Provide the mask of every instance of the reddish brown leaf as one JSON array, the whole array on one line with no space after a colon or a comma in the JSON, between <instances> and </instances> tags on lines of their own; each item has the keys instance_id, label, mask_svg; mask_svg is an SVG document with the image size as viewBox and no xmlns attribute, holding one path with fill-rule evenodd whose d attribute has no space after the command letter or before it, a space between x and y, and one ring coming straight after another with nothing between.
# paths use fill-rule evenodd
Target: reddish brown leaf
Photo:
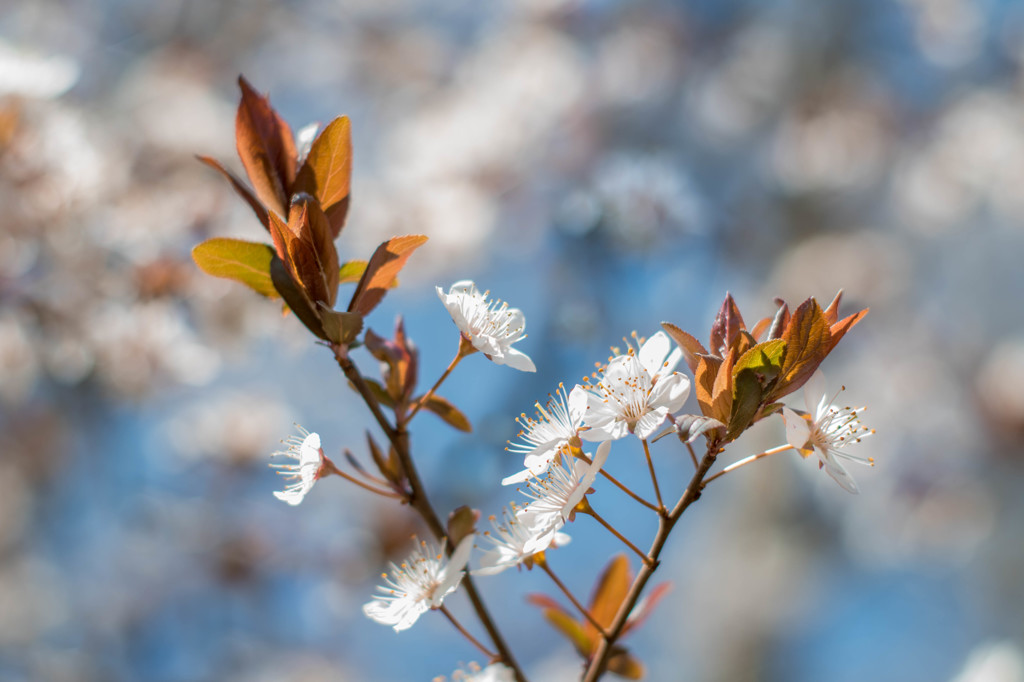
<instances>
[{"instance_id":1,"label":"reddish brown leaf","mask_svg":"<svg viewBox=\"0 0 1024 682\"><path fill-rule=\"evenodd\" d=\"M590 658L597 644L597 639L585 631L582 625L562 610L549 609L544 611L544 616L555 628L569 639L579 654L585 658Z\"/></svg>"},{"instance_id":2,"label":"reddish brown leaf","mask_svg":"<svg viewBox=\"0 0 1024 682\"><path fill-rule=\"evenodd\" d=\"M737 335L745 328L742 317L731 295L728 292L721 308L718 313L712 327L710 337L710 351L724 358L728 349L732 347Z\"/></svg>"},{"instance_id":3,"label":"reddish brown leaf","mask_svg":"<svg viewBox=\"0 0 1024 682\"><path fill-rule=\"evenodd\" d=\"M298 210L292 212L292 220L285 226L274 212L270 214L272 228L271 233L277 247L279 238L282 234L286 252L284 260L290 275L299 284L307 298L313 303L328 301L328 294L325 279L311 238L308 215Z\"/></svg>"},{"instance_id":4,"label":"reddish brown leaf","mask_svg":"<svg viewBox=\"0 0 1024 682\"><path fill-rule=\"evenodd\" d=\"M238 80L242 95L236 118L236 142L238 153L252 185L265 206L283 215L288 204L289 190L294 180L297 155L290 127L273 109L268 98L256 92L241 75Z\"/></svg>"},{"instance_id":5,"label":"reddish brown leaf","mask_svg":"<svg viewBox=\"0 0 1024 682\"><path fill-rule=\"evenodd\" d=\"M385 294L390 284L397 276L414 250L427 241L427 237L423 235L408 235L400 237L396 237L380 245L372 256L351 300L348 311L357 312L365 316L378 304Z\"/></svg>"},{"instance_id":6,"label":"reddish brown leaf","mask_svg":"<svg viewBox=\"0 0 1024 682\"><path fill-rule=\"evenodd\" d=\"M848 330L854 326L867 315L870 309L866 308L856 313L851 315L838 322L834 323L830 329L831 337L828 350L830 352L838 343Z\"/></svg>"},{"instance_id":7,"label":"reddish brown leaf","mask_svg":"<svg viewBox=\"0 0 1024 682\"><path fill-rule=\"evenodd\" d=\"M667 582L658 585L651 590L646 597L639 602L634 608L627 621L622 631L623 636L627 633L642 626L661 600L672 590L672 584Z\"/></svg>"},{"instance_id":8,"label":"reddish brown leaf","mask_svg":"<svg viewBox=\"0 0 1024 682\"><path fill-rule=\"evenodd\" d=\"M287 265L277 256L272 259L270 272L272 281L276 290L299 319L313 334L322 339L328 340L318 313L299 284L295 282L288 270Z\"/></svg>"},{"instance_id":9,"label":"reddish brown leaf","mask_svg":"<svg viewBox=\"0 0 1024 682\"><path fill-rule=\"evenodd\" d=\"M265 229L269 229L267 210L248 186L244 184L241 180L213 158L205 156L197 156L197 159L218 171L227 178L235 190L250 206Z\"/></svg>"},{"instance_id":10,"label":"reddish brown leaf","mask_svg":"<svg viewBox=\"0 0 1024 682\"><path fill-rule=\"evenodd\" d=\"M773 340L781 337L789 323L790 319L790 315L788 305L780 299L775 299L779 307L773 320L768 336L768 340Z\"/></svg>"},{"instance_id":11,"label":"reddish brown leaf","mask_svg":"<svg viewBox=\"0 0 1024 682\"><path fill-rule=\"evenodd\" d=\"M316 200L307 194L299 194L294 198L289 211L289 230L307 245L315 258L316 268L307 274L299 273L304 283L309 279L316 280L315 287L317 294L327 296L323 299L313 295L312 289L308 289L313 300L325 302L327 308L333 308L340 279L340 275L337 252L327 219Z\"/></svg>"},{"instance_id":12,"label":"reddish brown leaf","mask_svg":"<svg viewBox=\"0 0 1024 682\"><path fill-rule=\"evenodd\" d=\"M334 237L337 237L344 222L348 207L348 198L350 190L351 162L351 131L348 117L339 117L330 122L313 142L306 158L296 177L294 191L307 193L317 198L330 219Z\"/></svg>"},{"instance_id":13,"label":"reddish brown leaf","mask_svg":"<svg viewBox=\"0 0 1024 682\"><path fill-rule=\"evenodd\" d=\"M769 328L772 322L772 317L764 317L755 324L750 333L755 340L757 342L761 341L764 334Z\"/></svg>"},{"instance_id":14,"label":"reddish brown leaf","mask_svg":"<svg viewBox=\"0 0 1024 682\"><path fill-rule=\"evenodd\" d=\"M830 326L835 324L838 320L838 311L844 290L840 289L830 304L823 312L824 317L826 321Z\"/></svg>"},{"instance_id":15,"label":"reddish brown leaf","mask_svg":"<svg viewBox=\"0 0 1024 682\"><path fill-rule=\"evenodd\" d=\"M683 352L684 358L691 371L695 373L698 363L697 354L707 355L708 351L703 346L697 339L674 324L663 322L662 327L679 346Z\"/></svg>"}]
</instances>

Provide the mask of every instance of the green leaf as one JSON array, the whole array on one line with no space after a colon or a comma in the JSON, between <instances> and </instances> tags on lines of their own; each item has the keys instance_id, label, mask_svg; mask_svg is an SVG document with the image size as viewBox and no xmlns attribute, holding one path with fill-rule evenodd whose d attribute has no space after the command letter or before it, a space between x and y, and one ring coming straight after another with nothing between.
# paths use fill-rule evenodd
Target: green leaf
<instances>
[{"instance_id":1,"label":"green leaf","mask_svg":"<svg viewBox=\"0 0 1024 682\"><path fill-rule=\"evenodd\" d=\"M342 345L349 345L356 339L363 327L363 318L360 314L331 310L321 305L320 316L324 332L329 340Z\"/></svg>"},{"instance_id":2,"label":"green leaf","mask_svg":"<svg viewBox=\"0 0 1024 682\"><path fill-rule=\"evenodd\" d=\"M270 275L271 261L274 256L274 250L266 244L226 238L214 238L201 243L193 248L192 256L197 265L207 274L234 280L246 285L261 295L271 298L279 297Z\"/></svg>"},{"instance_id":3,"label":"green leaf","mask_svg":"<svg viewBox=\"0 0 1024 682\"><path fill-rule=\"evenodd\" d=\"M429 399L424 403L423 407L441 417L444 421L458 430L465 432L471 432L472 428L468 419L462 412L446 399L436 395L431 395Z\"/></svg>"},{"instance_id":4,"label":"green leaf","mask_svg":"<svg viewBox=\"0 0 1024 682\"><path fill-rule=\"evenodd\" d=\"M354 260L346 262L340 266L339 275L339 283L351 283L358 282L362 276L368 264L365 260Z\"/></svg>"},{"instance_id":5,"label":"green leaf","mask_svg":"<svg viewBox=\"0 0 1024 682\"><path fill-rule=\"evenodd\" d=\"M731 408L727 438L734 439L753 422L764 400L780 373L786 354L787 342L781 339L775 339L754 346L741 356L733 368L733 399Z\"/></svg>"}]
</instances>

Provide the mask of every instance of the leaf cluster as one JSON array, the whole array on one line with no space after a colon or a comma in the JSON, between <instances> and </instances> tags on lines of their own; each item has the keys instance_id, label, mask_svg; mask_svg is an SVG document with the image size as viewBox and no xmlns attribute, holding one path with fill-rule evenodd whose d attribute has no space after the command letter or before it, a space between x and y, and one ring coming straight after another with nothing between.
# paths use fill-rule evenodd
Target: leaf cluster
<instances>
[{"instance_id":1,"label":"leaf cluster","mask_svg":"<svg viewBox=\"0 0 1024 682\"><path fill-rule=\"evenodd\" d=\"M300 153L288 123L272 108L269 98L260 94L240 76L241 97L236 118L236 147L248 184L215 159L200 156L199 160L220 172L252 210L270 236L271 244L224 238L212 238L193 248L193 259L207 274L239 281L263 296L280 299L317 338L341 345L351 344L362 330L364 317L380 302L413 251L426 241L425 235L410 235L393 238L380 245L369 260L352 260L341 264L335 243L345 224L350 203L351 137L349 118L337 117L321 130L304 154ZM358 283L345 311L334 310L340 283Z\"/></svg>"},{"instance_id":2,"label":"leaf cluster","mask_svg":"<svg viewBox=\"0 0 1024 682\"><path fill-rule=\"evenodd\" d=\"M797 390L805 383L847 332L867 314L868 308L839 320L838 310L842 295L840 290L827 308L822 309L813 297L807 299L792 312L785 301L776 298L778 308L774 316L760 319L749 331L732 296L727 294L710 330L707 349L692 335L667 321L661 326L678 343L695 378L694 388L702 415L710 421L676 425L682 439L689 440L696 425L711 442L722 443L733 440L755 422L781 409L780 399Z\"/></svg>"}]
</instances>

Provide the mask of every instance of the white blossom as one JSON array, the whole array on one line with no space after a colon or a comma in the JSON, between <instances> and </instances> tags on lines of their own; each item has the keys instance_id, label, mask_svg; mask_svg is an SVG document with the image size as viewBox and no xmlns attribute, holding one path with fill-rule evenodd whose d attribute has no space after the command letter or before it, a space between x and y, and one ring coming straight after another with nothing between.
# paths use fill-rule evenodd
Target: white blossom
<instances>
[{"instance_id":1,"label":"white blossom","mask_svg":"<svg viewBox=\"0 0 1024 682\"><path fill-rule=\"evenodd\" d=\"M582 386L577 385L567 394L563 384L560 384L555 396L550 396L546 406L536 403L536 418L530 418L524 413L516 420L522 428L518 435L521 442L509 443L507 450L524 456L525 470L501 480L503 485L515 484L545 473L555 456L572 440L577 438L585 415L588 394Z\"/></svg>"},{"instance_id":2,"label":"white blossom","mask_svg":"<svg viewBox=\"0 0 1024 682\"><path fill-rule=\"evenodd\" d=\"M520 489L523 494L532 499L526 511L519 515L518 521L528 526L535 534L553 528L558 531L567 521L572 520L576 506L582 501L607 458L610 451L610 441L605 441L598 446L596 454L589 464L582 459L563 454L559 455L551 465L545 477L528 480L524 489Z\"/></svg>"},{"instance_id":3,"label":"white blossom","mask_svg":"<svg viewBox=\"0 0 1024 682\"><path fill-rule=\"evenodd\" d=\"M321 475L324 458L319 435L298 427L303 437L291 436L281 442L289 446L287 450L275 452L270 456L285 456L297 461L293 463L270 464L271 467L278 469L277 473L284 476L289 483L284 490L273 492L276 498L294 506L299 505Z\"/></svg>"},{"instance_id":4,"label":"white blossom","mask_svg":"<svg viewBox=\"0 0 1024 682\"><path fill-rule=\"evenodd\" d=\"M822 371L818 369L804 385L804 397L807 413L801 413L784 406L782 415L785 423L788 443L805 457L814 452L818 453L821 467L846 490L852 493L860 492L855 481L843 465L842 460L859 464L873 466L873 458L850 454L846 449L849 445L860 442L862 438L872 435L874 431L860 424L859 413L867 408L836 407L832 404L837 396L829 397L825 390L825 380Z\"/></svg>"},{"instance_id":5,"label":"white blossom","mask_svg":"<svg viewBox=\"0 0 1024 682\"><path fill-rule=\"evenodd\" d=\"M616 356L609 361L596 385L588 385L586 414L583 422L587 428L581 432L581 437L593 441L621 438L634 432L638 438L645 439L653 434L669 414L681 409L690 391L690 378L673 370L683 356L678 347L670 352L671 342L665 332L659 331L649 339L635 352L631 346L626 354Z\"/></svg>"},{"instance_id":6,"label":"white blossom","mask_svg":"<svg viewBox=\"0 0 1024 682\"><path fill-rule=\"evenodd\" d=\"M534 372L537 368L528 356L513 348L512 344L525 338L525 317L518 308L509 308L507 303L497 300L487 302L487 292L480 293L472 281L465 279L452 285L447 295L437 286L438 295L452 317L461 334L477 349L498 365L506 365L522 371Z\"/></svg>"},{"instance_id":7,"label":"white blossom","mask_svg":"<svg viewBox=\"0 0 1024 682\"><path fill-rule=\"evenodd\" d=\"M512 669L501 663L493 663L482 670L476 662L471 662L466 669L456 670L451 677L451 682L514 682L515 678ZM445 678L443 676L434 678L433 682L445 682Z\"/></svg>"},{"instance_id":8,"label":"white blossom","mask_svg":"<svg viewBox=\"0 0 1024 682\"><path fill-rule=\"evenodd\" d=\"M543 520L530 510L530 506L518 508L513 504L503 510L501 523L492 515L489 520L494 530L484 532L479 536L491 546L480 559L480 567L472 573L483 575L493 575L512 567L529 561L533 556L550 548L564 546L570 542L570 536L559 531L559 526L549 523L544 525Z\"/></svg>"},{"instance_id":9,"label":"white blossom","mask_svg":"<svg viewBox=\"0 0 1024 682\"><path fill-rule=\"evenodd\" d=\"M362 607L366 616L379 623L392 626L397 633L412 626L423 612L441 606L444 598L458 587L473 546L473 535L469 535L460 542L450 558L444 557L445 542L439 550L426 541L421 541L407 559L400 564L390 563L390 575L382 574L385 584L378 587L380 594Z\"/></svg>"}]
</instances>

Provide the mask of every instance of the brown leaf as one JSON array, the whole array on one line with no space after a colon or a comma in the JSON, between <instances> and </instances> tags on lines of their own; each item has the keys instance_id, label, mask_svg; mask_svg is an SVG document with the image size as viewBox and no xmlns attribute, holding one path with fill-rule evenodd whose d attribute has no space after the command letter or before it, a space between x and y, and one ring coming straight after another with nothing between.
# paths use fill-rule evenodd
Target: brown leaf
<instances>
[{"instance_id":1,"label":"brown leaf","mask_svg":"<svg viewBox=\"0 0 1024 682\"><path fill-rule=\"evenodd\" d=\"M447 523L447 532L452 548L458 545L461 540L475 532L476 524L480 517L480 512L464 505L457 508L450 513Z\"/></svg>"},{"instance_id":2,"label":"brown leaf","mask_svg":"<svg viewBox=\"0 0 1024 682\"><path fill-rule=\"evenodd\" d=\"M347 213L351 171L351 135L349 119L343 116L333 120L324 128L313 142L307 156L297 174L294 188L294 192L304 192L316 197L330 219L334 239L339 234Z\"/></svg>"},{"instance_id":3,"label":"brown leaf","mask_svg":"<svg viewBox=\"0 0 1024 682\"><path fill-rule=\"evenodd\" d=\"M589 658L596 647L597 639L584 630L584 626L563 610L564 609L548 609L543 612L544 617L560 632L569 640L580 655L585 658Z\"/></svg>"},{"instance_id":4,"label":"brown leaf","mask_svg":"<svg viewBox=\"0 0 1024 682\"><path fill-rule=\"evenodd\" d=\"M823 312L824 317L826 321L830 326L835 324L838 320L838 310L844 291L840 289L831 302Z\"/></svg>"},{"instance_id":5,"label":"brown leaf","mask_svg":"<svg viewBox=\"0 0 1024 682\"><path fill-rule=\"evenodd\" d=\"M234 189L250 206L265 229L269 230L267 209L253 193L251 189L246 185L236 176L224 167L221 163L210 157L206 156L196 156L198 160L218 171L228 179Z\"/></svg>"},{"instance_id":6,"label":"brown leaf","mask_svg":"<svg viewBox=\"0 0 1024 682\"><path fill-rule=\"evenodd\" d=\"M856 313L851 315L833 324L830 329L831 338L829 344L828 353L832 350L846 333L848 331L867 315L870 309L866 308Z\"/></svg>"},{"instance_id":7,"label":"brown leaf","mask_svg":"<svg viewBox=\"0 0 1024 682\"><path fill-rule=\"evenodd\" d=\"M449 401L435 394L430 396L430 398L424 403L423 407L439 416L444 421L459 431L468 432L472 431L471 425L467 417Z\"/></svg>"},{"instance_id":8,"label":"brown leaf","mask_svg":"<svg viewBox=\"0 0 1024 682\"><path fill-rule=\"evenodd\" d=\"M813 298L809 298L800 305L794 313L782 337L786 344L786 351L776 389L771 393L771 400L791 393L801 387L815 370L827 354L831 346L831 335L821 308Z\"/></svg>"},{"instance_id":9,"label":"brown leaf","mask_svg":"<svg viewBox=\"0 0 1024 682\"><path fill-rule=\"evenodd\" d=\"M328 340L319 316L303 290L294 280L288 271L288 268L280 258L275 256L272 260L270 272L272 281L276 290L299 319L313 334L322 339Z\"/></svg>"},{"instance_id":10,"label":"brown leaf","mask_svg":"<svg viewBox=\"0 0 1024 682\"><path fill-rule=\"evenodd\" d=\"M309 245L315 258L316 269L305 275L300 274L304 283L307 277L315 281L316 291L327 298L314 297L312 291L307 289L314 301L323 301L328 308L333 308L340 279L340 271L337 252L327 219L316 200L307 194L297 194L293 200L289 212L289 228L300 240Z\"/></svg>"},{"instance_id":11,"label":"brown leaf","mask_svg":"<svg viewBox=\"0 0 1024 682\"><path fill-rule=\"evenodd\" d=\"M407 235L393 238L379 246L372 256L351 300L348 310L352 312L358 312L365 316L375 308L414 250L427 241L427 237L423 235Z\"/></svg>"},{"instance_id":12,"label":"brown leaf","mask_svg":"<svg viewBox=\"0 0 1024 682\"><path fill-rule=\"evenodd\" d=\"M625 649L619 648L609 658L607 662L607 670L615 674L630 680L637 680L641 679L645 676L646 670L642 663L626 651Z\"/></svg>"},{"instance_id":13,"label":"brown leaf","mask_svg":"<svg viewBox=\"0 0 1024 682\"><path fill-rule=\"evenodd\" d=\"M628 557L624 554L620 554L613 557L600 576L596 585L592 596L589 610L593 619L606 628L610 627L628 592L632 578ZM583 625L589 637L595 638L600 635L588 619Z\"/></svg>"},{"instance_id":14,"label":"brown leaf","mask_svg":"<svg viewBox=\"0 0 1024 682\"><path fill-rule=\"evenodd\" d=\"M716 378L723 361L716 357L709 355L700 355L698 359L698 365L695 373L694 390L702 412L706 416L715 418L712 409L712 397Z\"/></svg>"},{"instance_id":15,"label":"brown leaf","mask_svg":"<svg viewBox=\"0 0 1024 682\"><path fill-rule=\"evenodd\" d=\"M729 422L732 406L733 390L733 379L732 370L736 357L735 349L730 348L717 374L712 392L711 409L711 416L725 423Z\"/></svg>"},{"instance_id":16,"label":"brown leaf","mask_svg":"<svg viewBox=\"0 0 1024 682\"><path fill-rule=\"evenodd\" d=\"M699 354L707 355L708 351L703 346L697 339L674 324L663 322L662 327L679 346L683 353L684 359L692 372L696 372Z\"/></svg>"},{"instance_id":17,"label":"brown leaf","mask_svg":"<svg viewBox=\"0 0 1024 682\"><path fill-rule=\"evenodd\" d=\"M270 209L284 216L288 203L289 190L294 179L297 154L290 126L273 110L268 98L256 92L241 75L238 82L242 92L236 119L236 143L239 156L258 197Z\"/></svg>"}]
</instances>

